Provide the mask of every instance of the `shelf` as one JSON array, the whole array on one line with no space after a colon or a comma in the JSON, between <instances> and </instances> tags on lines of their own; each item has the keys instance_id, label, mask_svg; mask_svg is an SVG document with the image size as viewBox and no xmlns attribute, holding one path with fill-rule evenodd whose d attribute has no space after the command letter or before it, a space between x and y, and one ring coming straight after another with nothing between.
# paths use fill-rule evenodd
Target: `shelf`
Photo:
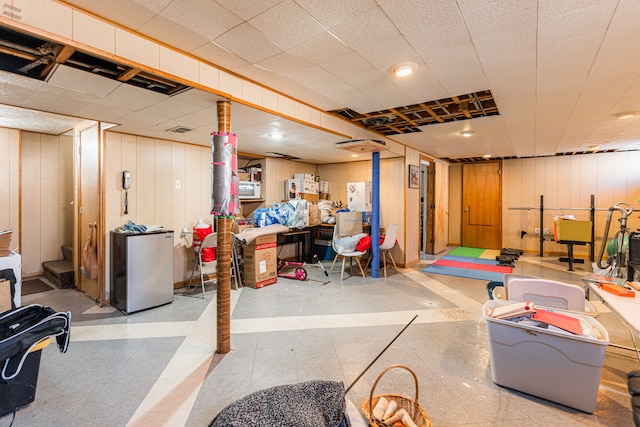
<instances>
[{"instance_id":1,"label":"shelf","mask_svg":"<svg viewBox=\"0 0 640 427\"><path fill-rule=\"evenodd\" d=\"M240 199L240 202L243 203L261 203L265 201L264 199Z\"/></svg>"}]
</instances>

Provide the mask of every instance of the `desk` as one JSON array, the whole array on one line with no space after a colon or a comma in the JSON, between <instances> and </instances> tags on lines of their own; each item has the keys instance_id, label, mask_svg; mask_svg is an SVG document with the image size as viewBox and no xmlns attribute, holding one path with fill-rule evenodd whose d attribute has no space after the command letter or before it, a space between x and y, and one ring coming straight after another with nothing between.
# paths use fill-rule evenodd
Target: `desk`
<instances>
[{"instance_id":1,"label":"desk","mask_svg":"<svg viewBox=\"0 0 640 427\"><path fill-rule=\"evenodd\" d=\"M632 339L638 359L640 360L640 354L636 342L636 337L640 337L640 292L636 291L636 295L634 298L628 297L624 297L613 294L598 287L597 283L589 281L585 281L587 288L587 292L593 291L600 301L608 307L621 321L631 332Z\"/></svg>"},{"instance_id":2,"label":"desk","mask_svg":"<svg viewBox=\"0 0 640 427\"><path fill-rule=\"evenodd\" d=\"M297 261L310 263L313 262L313 254L314 252L312 231L314 227L309 227L302 229L293 229L285 233L277 233L277 246L279 246L296 243L296 259Z\"/></svg>"}]
</instances>

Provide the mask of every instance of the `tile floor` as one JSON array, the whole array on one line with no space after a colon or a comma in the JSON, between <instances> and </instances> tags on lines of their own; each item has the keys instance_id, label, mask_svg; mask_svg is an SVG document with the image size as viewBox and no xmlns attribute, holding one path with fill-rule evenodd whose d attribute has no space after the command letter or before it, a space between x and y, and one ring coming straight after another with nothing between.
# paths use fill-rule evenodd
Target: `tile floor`
<instances>
[{"instance_id":1,"label":"tile floor","mask_svg":"<svg viewBox=\"0 0 640 427\"><path fill-rule=\"evenodd\" d=\"M419 378L419 400L435 426L520 426L541 425L566 426L633 426L625 374L640 367L633 351L611 347L606 350L595 414L588 414L495 385L492 380L485 322L481 316L481 306L487 299L486 282L424 273L429 257L423 263L379 279L351 277L340 283L338 271L331 274L329 283L318 267L309 267L309 282L281 279L276 284L257 290L246 287L232 292L231 353L216 356L216 293L212 286L204 300L198 291L189 296L180 290L171 304L126 316L110 307L100 308L79 291L59 289L23 297L23 304L39 303L72 313L71 342L67 354L59 353L55 344L43 349L35 402L17 412L13 426L205 426L228 404L252 392L276 385L318 379L343 381L347 387L416 313L417 319L351 389L348 398L358 406L368 397L375 379L386 366L398 363L411 367ZM578 265L573 273L555 259L526 255L517 260L514 272L578 283L589 267ZM413 382L403 370L392 370L381 380L375 393L413 394ZM613 343L631 346L629 334L613 314L600 305L599 321L606 327ZM12 415L0 417L0 427L11 425Z\"/></svg>"}]
</instances>

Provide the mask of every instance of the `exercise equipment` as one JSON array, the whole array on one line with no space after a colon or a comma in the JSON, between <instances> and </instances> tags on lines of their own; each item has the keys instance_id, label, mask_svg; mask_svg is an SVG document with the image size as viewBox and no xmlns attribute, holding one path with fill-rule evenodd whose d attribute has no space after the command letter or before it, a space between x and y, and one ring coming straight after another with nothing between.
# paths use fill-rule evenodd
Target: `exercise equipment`
<instances>
[{"instance_id":1,"label":"exercise equipment","mask_svg":"<svg viewBox=\"0 0 640 427\"><path fill-rule=\"evenodd\" d=\"M632 206L625 202L619 202L608 208L602 244L596 261L598 269L609 270L611 276L623 278L627 274L629 231L627 227L627 219L632 214L633 210ZM609 230L614 210L619 212L621 216L618 220L621 226L610 243L608 240ZM603 258L605 247L607 247L608 257L606 261L607 265L603 265ZM626 280L633 280L632 276Z\"/></svg>"}]
</instances>

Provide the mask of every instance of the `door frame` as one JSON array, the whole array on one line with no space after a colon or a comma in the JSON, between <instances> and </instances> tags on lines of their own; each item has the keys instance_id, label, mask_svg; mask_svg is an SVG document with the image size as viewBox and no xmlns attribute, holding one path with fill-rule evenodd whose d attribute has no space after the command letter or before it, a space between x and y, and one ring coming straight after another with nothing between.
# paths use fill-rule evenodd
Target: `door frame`
<instances>
[{"instance_id":1,"label":"door frame","mask_svg":"<svg viewBox=\"0 0 640 427\"><path fill-rule=\"evenodd\" d=\"M418 221L418 230L422 230L420 237L420 254L435 254L435 240L434 236L435 230L435 160L421 154L420 157L420 201L420 213Z\"/></svg>"},{"instance_id":2,"label":"door frame","mask_svg":"<svg viewBox=\"0 0 640 427\"><path fill-rule=\"evenodd\" d=\"M464 200L465 202L465 193L464 182L465 184L464 169L465 165L496 163L498 166L498 172L499 176L498 183L498 221L499 245L502 246L502 160L489 160L491 161L479 162L475 162L463 163L461 169L461 176L460 207L462 209L460 217L460 243L463 247L465 244L465 238L464 234L465 228L464 223L465 219L465 215L464 211L465 207Z\"/></svg>"}]
</instances>

